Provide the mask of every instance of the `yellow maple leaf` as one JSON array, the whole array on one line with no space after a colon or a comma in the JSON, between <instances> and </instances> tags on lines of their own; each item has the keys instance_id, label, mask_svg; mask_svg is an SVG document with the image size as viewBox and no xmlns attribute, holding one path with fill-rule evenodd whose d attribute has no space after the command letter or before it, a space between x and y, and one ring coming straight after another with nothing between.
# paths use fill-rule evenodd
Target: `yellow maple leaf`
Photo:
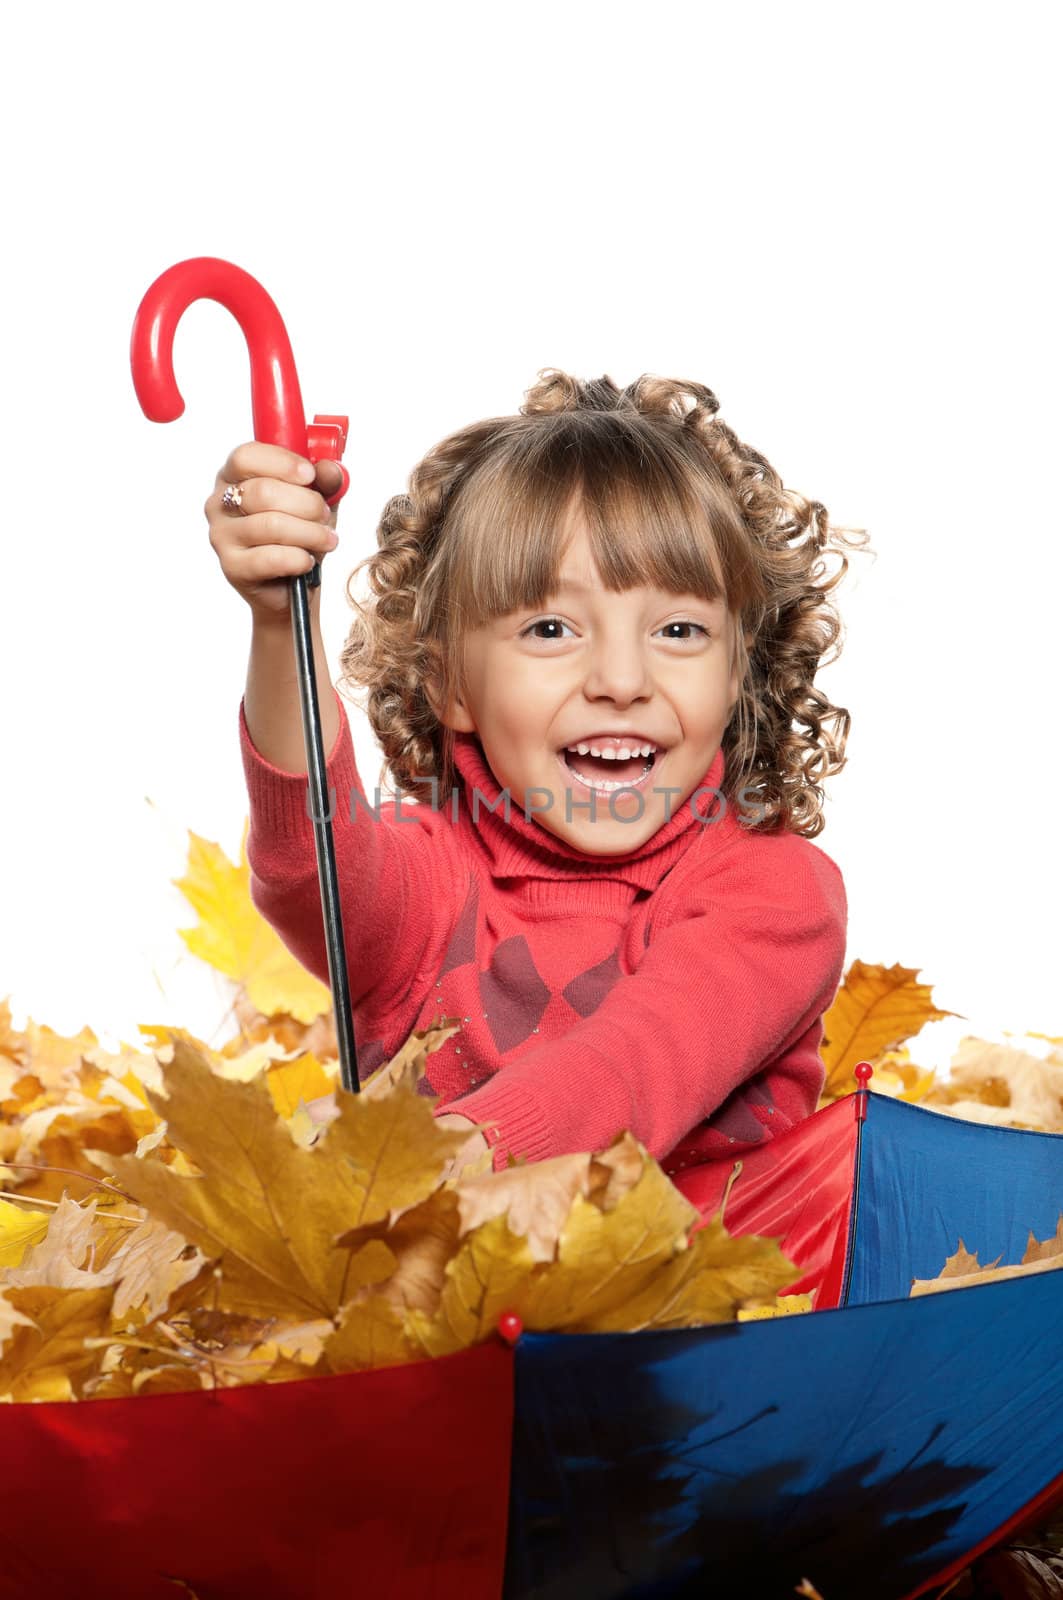
<instances>
[{"instance_id":1,"label":"yellow maple leaf","mask_svg":"<svg viewBox=\"0 0 1063 1600\"><path fill-rule=\"evenodd\" d=\"M287 1118L294 1116L299 1106L328 1094L338 1086L335 1072L328 1072L317 1058L308 1052L293 1061L282 1062L269 1068L266 1080L274 1105L281 1116Z\"/></svg>"},{"instance_id":2,"label":"yellow maple leaf","mask_svg":"<svg viewBox=\"0 0 1063 1600\"><path fill-rule=\"evenodd\" d=\"M820 1052L827 1070L822 1096L826 1100L846 1095L856 1087L852 1070L861 1059L875 1063L876 1057L918 1033L927 1022L959 1014L936 1007L930 986L916 982L919 969L908 969L896 963L889 967L853 961L833 1002L823 1018L824 1034Z\"/></svg>"},{"instance_id":3,"label":"yellow maple leaf","mask_svg":"<svg viewBox=\"0 0 1063 1600\"><path fill-rule=\"evenodd\" d=\"M416 1309L409 1310L403 1319L410 1346L416 1354L436 1356L452 1353L482 1341L495 1330L501 1312L518 1308L516 1302L527 1290L536 1264L526 1240L511 1230L503 1214L478 1227L465 1240L446 1268L446 1281L436 1313L430 1316ZM326 1355L333 1360L333 1350L326 1346Z\"/></svg>"},{"instance_id":4,"label":"yellow maple leaf","mask_svg":"<svg viewBox=\"0 0 1063 1600\"><path fill-rule=\"evenodd\" d=\"M181 889L201 918L196 928L178 930L188 949L242 986L253 1004L266 1016L278 1011L286 1013L308 1024L331 1008L330 990L293 958L273 928L259 913L250 896L250 870L246 852L248 824L245 820L239 864L233 864L218 845L189 830L190 845L186 875L172 881Z\"/></svg>"},{"instance_id":5,"label":"yellow maple leaf","mask_svg":"<svg viewBox=\"0 0 1063 1600\"><path fill-rule=\"evenodd\" d=\"M422 1358L425 1353L413 1344L406 1331L402 1317L390 1300L379 1294L370 1293L348 1302L341 1312L338 1326L325 1345L324 1356L329 1370L335 1374L401 1364Z\"/></svg>"},{"instance_id":6,"label":"yellow maple leaf","mask_svg":"<svg viewBox=\"0 0 1063 1600\"><path fill-rule=\"evenodd\" d=\"M9 1200L0 1200L0 1268L17 1267L21 1262L27 1249L40 1242L48 1231L50 1214Z\"/></svg>"},{"instance_id":7,"label":"yellow maple leaf","mask_svg":"<svg viewBox=\"0 0 1063 1600\"><path fill-rule=\"evenodd\" d=\"M16 1063L20 1068L24 1069L27 1058L24 1035L13 1027L10 1003L10 996L5 996L0 1002L0 1056Z\"/></svg>"},{"instance_id":8,"label":"yellow maple leaf","mask_svg":"<svg viewBox=\"0 0 1063 1600\"><path fill-rule=\"evenodd\" d=\"M810 1313L813 1309L811 1294L780 1295L774 1304L768 1303L754 1307L740 1309L737 1314L737 1321L743 1321L769 1319L781 1316Z\"/></svg>"},{"instance_id":9,"label":"yellow maple leaf","mask_svg":"<svg viewBox=\"0 0 1063 1600\"><path fill-rule=\"evenodd\" d=\"M899 1049L885 1051L875 1058L872 1085L875 1091L911 1103L922 1103L937 1083L934 1068L924 1069L912 1062L909 1049L905 1046Z\"/></svg>"},{"instance_id":10,"label":"yellow maple leaf","mask_svg":"<svg viewBox=\"0 0 1063 1600\"><path fill-rule=\"evenodd\" d=\"M378 1222L394 1207L413 1206L432 1192L464 1136L438 1128L427 1098L403 1088L376 1100L337 1090L338 1114L309 1149L297 1144L260 1078L244 1083L219 1077L199 1050L176 1038L171 1062L162 1064L167 1096L149 1090L149 1100L167 1124L169 1141L195 1163L203 1176L184 1177L163 1163L100 1155L101 1163L139 1203L221 1265L219 1305L256 1315L335 1316L344 1297L380 1275L379 1257L336 1248L336 1237L356 1226Z\"/></svg>"},{"instance_id":11,"label":"yellow maple leaf","mask_svg":"<svg viewBox=\"0 0 1063 1600\"><path fill-rule=\"evenodd\" d=\"M6 1299L12 1311L29 1320L14 1325L0 1355L0 1394L19 1402L69 1400L79 1393L81 1383L94 1366L98 1355L88 1340L102 1336L109 1325L114 1286L72 1289L36 1286L8 1288L0 1292L0 1299Z\"/></svg>"}]
</instances>

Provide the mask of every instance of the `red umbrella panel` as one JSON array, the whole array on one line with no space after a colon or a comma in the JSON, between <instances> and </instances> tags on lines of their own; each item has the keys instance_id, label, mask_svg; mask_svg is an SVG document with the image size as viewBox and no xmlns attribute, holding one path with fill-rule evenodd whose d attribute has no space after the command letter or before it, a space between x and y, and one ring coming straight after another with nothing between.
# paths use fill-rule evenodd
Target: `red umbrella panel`
<instances>
[{"instance_id":1,"label":"red umbrella panel","mask_svg":"<svg viewBox=\"0 0 1063 1600\"><path fill-rule=\"evenodd\" d=\"M513 1349L499 1340L438 1360L355 1374L275 1384L124 1399L8 1405L0 1410L0 1439L7 1483L0 1594L13 1600L75 1596L82 1600L175 1600L189 1592L200 1600L328 1600L350 1593L378 1600L498 1600L505 1546L512 1430Z\"/></svg>"}]
</instances>

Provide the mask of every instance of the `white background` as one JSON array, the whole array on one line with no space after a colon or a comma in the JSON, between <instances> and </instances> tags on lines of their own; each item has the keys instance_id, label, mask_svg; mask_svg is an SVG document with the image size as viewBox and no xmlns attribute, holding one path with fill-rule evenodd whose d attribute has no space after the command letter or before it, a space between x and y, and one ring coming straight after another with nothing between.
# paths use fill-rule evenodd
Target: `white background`
<instances>
[{"instance_id":1,"label":"white background","mask_svg":"<svg viewBox=\"0 0 1063 1600\"><path fill-rule=\"evenodd\" d=\"M4 560L1 998L64 1033L88 1024L113 1049L142 1023L177 1023L218 1045L229 1036L228 985L186 952L176 930L196 920L179 890L190 828L236 855L247 805L236 732L250 621L210 549L202 505L230 448L252 434L247 354L236 322L213 301L190 307L178 330L174 360L186 414L168 427L147 421L132 389L128 343L139 300L162 270L193 255L223 256L255 275L278 304L292 340L306 412L347 412L352 487L339 512L340 547L325 560L324 631L334 675L349 616L343 580L372 546L379 512L429 446L458 425L517 409L542 366L628 383L645 370L708 383L732 426L838 523L869 528L877 558L858 557L842 591L844 654L818 681L854 718L846 770L828 784L827 828L817 841L843 868L850 900L849 958L917 967L939 1003L964 1017L925 1031L921 1058L940 1063L961 1031L1063 1030L1059 980L1057 620L1060 605L1057 11L1050 5L596 4L390 6L183 3L178 9L61 4L8 20L2 83ZM368 785L378 781L380 756L367 723L355 721L356 750Z\"/></svg>"}]
</instances>

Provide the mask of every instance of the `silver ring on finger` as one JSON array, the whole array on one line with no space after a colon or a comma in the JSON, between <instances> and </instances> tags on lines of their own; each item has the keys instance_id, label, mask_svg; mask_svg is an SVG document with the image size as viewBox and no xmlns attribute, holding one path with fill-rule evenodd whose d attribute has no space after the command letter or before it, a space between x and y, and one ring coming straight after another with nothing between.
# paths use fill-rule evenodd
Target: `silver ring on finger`
<instances>
[{"instance_id":1,"label":"silver ring on finger","mask_svg":"<svg viewBox=\"0 0 1063 1600\"><path fill-rule=\"evenodd\" d=\"M242 488L238 485L231 484L226 486L221 498L221 505L226 512L238 512L242 505Z\"/></svg>"}]
</instances>

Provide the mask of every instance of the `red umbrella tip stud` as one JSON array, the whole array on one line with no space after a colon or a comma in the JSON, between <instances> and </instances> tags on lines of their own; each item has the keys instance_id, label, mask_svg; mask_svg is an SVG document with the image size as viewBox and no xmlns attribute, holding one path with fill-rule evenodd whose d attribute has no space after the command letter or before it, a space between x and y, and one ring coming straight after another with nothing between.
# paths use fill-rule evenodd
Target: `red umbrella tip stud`
<instances>
[{"instance_id":1,"label":"red umbrella tip stud","mask_svg":"<svg viewBox=\"0 0 1063 1600\"><path fill-rule=\"evenodd\" d=\"M497 1327L500 1335L507 1343L514 1345L523 1331L523 1323L519 1315L513 1312L504 1312L499 1315Z\"/></svg>"},{"instance_id":2,"label":"red umbrella tip stud","mask_svg":"<svg viewBox=\"0 0 1063 1600\"><path fill-rule=\"evenodd\" d=\"M873 1069L870 1063L866 1061L860 1061L854 1069L854 1075L861 1087L866 1088L873 1074Z\"/></svg>"}]
</instances>

